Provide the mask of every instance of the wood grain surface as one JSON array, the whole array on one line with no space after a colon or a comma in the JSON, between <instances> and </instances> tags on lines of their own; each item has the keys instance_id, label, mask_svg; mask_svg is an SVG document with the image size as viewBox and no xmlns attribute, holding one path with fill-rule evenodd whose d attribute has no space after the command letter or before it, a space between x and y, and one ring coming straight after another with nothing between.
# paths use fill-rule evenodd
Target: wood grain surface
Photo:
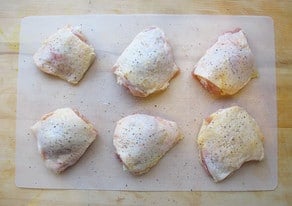
<instances>
[{"instance_id":1,"label":"wood grain surface","mask_svg":"<svg viewBox=\"0 0 292 206\"><path fill-rule=\"evenodd\" d=\"M255 1L215 1L183 0L179 1L171 0L166 1L158 0L141 1L117 0L88 0L84 1L58 0L43 1L39 0L11 0L1 1L0 14L0 120L0 205L216 205L292 205L292 164L290 164L292 160L292 122L289 117L292 117L292 34L292 1L265 1L261 0ZM278 186L275 191L255 192L134 192L79 190L37 190L17 188L14 183L15 157L15 130L16 108L16 94L18 63L18 56L20 21L22 17L33 15L56 15L97 14L102 13L118 14L141 13L192 14L215 14L238 15L259 15L270 16L274 19L276 44L277 92L278 114L278 148L279 159L278 163L279 173L279 179Z\"/></svg>"}]
</instances>

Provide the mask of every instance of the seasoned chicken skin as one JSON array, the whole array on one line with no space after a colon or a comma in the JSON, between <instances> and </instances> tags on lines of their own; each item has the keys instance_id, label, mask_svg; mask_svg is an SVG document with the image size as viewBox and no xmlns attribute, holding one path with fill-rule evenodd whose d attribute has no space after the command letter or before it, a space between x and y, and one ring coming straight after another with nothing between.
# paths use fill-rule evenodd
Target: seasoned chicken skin
<instances>
[{"instance_id":1,"label":"seasoned chicken skin","mask_svg":"<svg viewBox=\"0 0 292 206\"><path fill-rule=\"evenodd\" d=\"M170 44L167 41L164 32L160 29L156 27L150 27L137 35L131 43L124 51L118 59L113 68L117 78L117 83L123 85L130 90L130 91L134 96L145 97L153 93L164 90L168 87L170 81L179 70L175 62Z\"/></svg>"},{"instance_id":2,"label":"seasoned chicken skin","mask_svg":"<svg viewBox=\"0 0 292 206\"><path fill-rule=\"evenodd\" d=\"M76 111L69 108L61 108L63 109L58 109L51 113L44 115L37 123L32 126L32 130L37 139L38 150L42 157L45 163L45 166L53 171L58 174L65 170L68 167L76 163L79 159L84 153L93 141L96 139L97 133L92 124L90 123L82 116Z\"/></svg>"},{"instance_id":3,"label":"seasoned chicken skin","mask_svg":"<svg viewBox=\"0 0 292 206\"><path fill-rule=\"evenodd\" d=\"M236 93L241 89L253 78L257 76L257 73L253 66L254 66L254 59L245 35L241 29L237 29L232 32L228 32L220 36L219 36L218 40L212 47L208 49L205 55L199 60L194 69L193 74L200 82L209 92L219 96L222 95L232 95Z\"/></svg>"},{"instance_id":4,"label":"seasoned chicken skin","mask_svg":"<svg viewBox=\"0 0 292 206\"><path fill-rule=\"evenodd\" d=\"M157 164L160 159L165 155L165 153L175 146L178 141L183 138L176 123L171 121L166 120L161 118L143 114L133 114L135 115L130 115L118 121L115 130L113 140L114 147L116 148L116 153L125 166L123 167L130 172L135 175L141 175L148 172L153 166Z\"/></svg>"},{"instance_id":5,"label":"seasoned chicken skin","mask_svg":"<svg viewBox=\"0 0 292 206\"><path fill-rule=\"evenodd\" d=\"M82 79L85 73L93 62L95 58L94 48L86 43L85 38L78 27L67 26L60 29L54 34L44 41L42 45L34 55L33 58L36 65L40 70L46 73L56 76L69 82L69 83L76 84Z\"/></svg>"},{"instance_id":6,"label":"seasoned chicken skin","mask_svg":"<svg viewBox=\"0 0 292 206\"><path fill-rule=\"evenodd\" d=\"M254 160L259 161L264 158L263 135L257 123L243 108L236 106L219 110L211 115L203 121L203 124L198 135L197 142L201 163L205 169L215 182L221 181L241 167L241 165L248 161Z\"/></svg>"}]
</instances>

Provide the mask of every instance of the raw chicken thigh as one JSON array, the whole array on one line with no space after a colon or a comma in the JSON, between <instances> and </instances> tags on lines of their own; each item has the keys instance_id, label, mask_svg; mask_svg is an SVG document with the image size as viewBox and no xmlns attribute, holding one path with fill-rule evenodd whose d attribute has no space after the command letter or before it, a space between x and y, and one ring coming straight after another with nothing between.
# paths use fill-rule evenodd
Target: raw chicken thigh
<instances>
[{"instance_id":1,"label":"raw chicken thigh","mask_svg":"<svg viewBox=\"0 0 292 206\"><path fill-rule=\"evenodd\" d=\"M63 109L58 109L51 113L44 115L37 123L32 126L32 130L37 139L38 150L42 157L45 163L45 166L53 171L58 174L63 171L68 167L76 163L79 159L84 153L93 141L96 139L97 133L92 124L87 121L87 120L76 111L69 108L61 108Z\"/></svg>"},{"instance_id":2,"label":"raw chicken thigh","mask_svg":"<svg viewBox=\"0 0 292 206\"><path fill-rule=\"evenodd\" d=\"M150 27L137 35L131 43L124 51L118 59L113 68L117 78L117 83L126 86L134 96L145 97L153 93L164 90L168 87L170 81L179 70L175 62L170 44L167 41L164 32L160 29L156 27Z\"/></svg>"},{"instance_id":3,"label":"raw chicken thigh","mask_svg":"<svg viewBox=\"0 0 292 206\"><path fill-rule=\"evenodd\" d=\"M175 146L178 141L183 138L176 123L171 121L166 120L159 117L156 117L143 114L133 114L135 115L130 115L118 121L114 134L113 141L114 147L116 148L116 152L118 156L124 164L124 169L126 169L130 172L135 175L141 175L148 172L153 166L157 164L160 159L165 155L165 153Z\"/></svg>"},{"instance_id":4,"label":"raw chicken thigh","mask_svg":"<svg viewBox=\"0 0 292 206\"><path fill-rule=\"evenodd\" d=\"M219 36L218 40L212 47L208 49L206 53L197 63L193 74L208 91L216 95L232 95L238 92L242 88L253 78L257 76L257 71L253 68L254 64L254 60L253 55L249 47L246 37L244 33L240 28L232 32L228 32L220 36Z\"/></svg>"},{"instance_id":5,"label":"raw chicken thigh","mask_svg":"<svg viewBox=\"0 0 292 206\"><path fill-rule=\"evenodd\" d=\"M85 73L93 62L95 58L94 48L86 43L85 38L78 27L67 26L61 29L60 29L46 40L34 55L33 58L36 65L40 70L46 73L56 76L69 82L69 83L76 84L82 79Z\"/></svg>"},{"instance_id":6,"label":"raw chicken thigh","mask_svg":"<svg viewBox=\"0 0 292 206\"><path fill-rule=\"evenodd\" d=\"M259 161L264 158L263 135L255 120L242 108L237 106L224 109L221 109L214 113L204 120L200 131L198 135L197 142L201 163L205 169L215 182L221 181L241 167L241 165L248 161L255 160Z\"/></svg>"}]
</instances>

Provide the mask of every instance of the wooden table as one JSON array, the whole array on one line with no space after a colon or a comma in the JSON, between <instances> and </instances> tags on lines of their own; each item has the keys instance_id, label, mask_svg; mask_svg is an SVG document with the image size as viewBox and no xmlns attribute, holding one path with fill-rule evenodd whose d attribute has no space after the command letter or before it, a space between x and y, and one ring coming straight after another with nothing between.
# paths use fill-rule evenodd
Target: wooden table
<instances>
[{"instance_id":1,"label":"wooden table","mask_svg":"<svg viewBox=\"0 0 292 206\"><path fill-rule=\"evenodd\" d=\"M52 0L48 1L34 0L19 1L15 0L7 0L0 3L0 66L1 70L0 77L0 133L0 205L216 205L292 205L292 163L292 137L292 121L288 118L292 116L292 33L292 1L270 1L266 0L250 1L212 1L186 0L176 1L172 0L166 1L161 1L99 0L77 1L65 0ZM18 62L19 35L21 18L31 15L54 15L99 14L102 13L126 14L131 13L156 13L179 14L215 14L238 15L260 15L271 16L274 20L275 27L276 45L277 89L278 114L279 170L279 177L278 186L275 191L253 192L134 192L78 190L43 190L21 189L16 187L14 182L15 166L14 160L15 156L15 130L16 108L16 97Z\"/></svg>"}]
</instances>

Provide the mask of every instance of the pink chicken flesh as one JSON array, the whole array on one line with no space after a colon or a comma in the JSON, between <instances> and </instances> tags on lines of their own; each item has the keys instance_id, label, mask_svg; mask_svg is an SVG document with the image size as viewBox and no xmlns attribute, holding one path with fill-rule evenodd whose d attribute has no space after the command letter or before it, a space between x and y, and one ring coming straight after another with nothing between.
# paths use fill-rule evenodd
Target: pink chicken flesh
<instances>
[{"instance_id":1,"label":"pink chicken flesh","mask_svg":"<svg viewBox=\"0 0 292 206\"><path fill-rule=\"evenodd\" d=\"M67 26L60 29L54 34L44 41L42 45L38 50L33 56L34 62L39 69L44 72L58 77L68 82L73 84L77 84L81 80L88 69L93 62L95 58L94 48L87 44L84 36L78 27Z\"/></svg>"},{"instance_id":2,"label":"pink chicken flesh","mask_svg":"<svg viewBox=\"0 0 292 206\"><path fill-rule=\"evenodd\" d=\"M129 89L134 96L145 97L153 93L164 90L169 86L169 82L179 70L175 62L170 44L167 41L164 32L160 29L156 27L150 27L137 35L131 43L124 51L118 59L114 67L114 73L117 77L117 83L122 85Z\"/></svg>"},{"instance_id":3,"label":"pink chicken flesh","mask_svg":"<svg viewBox=\"0 0 292 206\"><path fill-rule=\"evenodd\" d=\"M193 72L193 76L197 78L204 88L206 88L209 92L218 96L231 95L235 94L241 89L253 78L257 76L257 73L253 66L254 66L254 58L249 46L247 39L244 33L241 29L237 29L232 32L228 32L220 36L217 41L212 47L208 49L204 56L198 61Z\"/></svg>"},{"instance_id":4,"label":"pink chicken flesh","mask_svg":"<svg viewBox=\"0 0 292 206\"><path fill-rule=\"evenodd\" d=\"M197 144L201 163L208 173L213 179L216 182L222 181L231 174L242 166L246 162L254 160L259 161L264 158L263 135L257 123L244 109L238 106L234 106L225 109L221 109L211 115L206 119L204 121L197 138Z\"/></svg>"},{"instance_id":5,"label":"pink chicken flesh","mask_svg":"<svg viewBox=\"0 0 292 206\"><path fill-rule=\"evenodd\" d=\"M70 166L75 164L80 158L95 139L96 139L97 133L92 124L87 121L83 116L76 111L69 108L61 108L63 109L58 109L51 113L44 115L41 120L36 123L32 126L32 130L37 139L38 150L42 157L44 161L46 167L50 169L56 173L60 173Z\"/></svg>"},{"instance_id":6,"label":"pink chicken flesh","mask_svg":"<svg viewBox=\"0 0 292 206\"><path fill-rule=\"evenodd\" d=\"M162 157L172 148L174 147L179 140L183 138L176 123L171 121L167 120L161 118L143 114L133 114L135 115L130 115L118 121L115 130L113 139L113 143L117 154L120 159L124 164L124 168L130 172L135 175L141 175L148 172L153 166L157 164Z\"/></svg>"}]
</instances>

